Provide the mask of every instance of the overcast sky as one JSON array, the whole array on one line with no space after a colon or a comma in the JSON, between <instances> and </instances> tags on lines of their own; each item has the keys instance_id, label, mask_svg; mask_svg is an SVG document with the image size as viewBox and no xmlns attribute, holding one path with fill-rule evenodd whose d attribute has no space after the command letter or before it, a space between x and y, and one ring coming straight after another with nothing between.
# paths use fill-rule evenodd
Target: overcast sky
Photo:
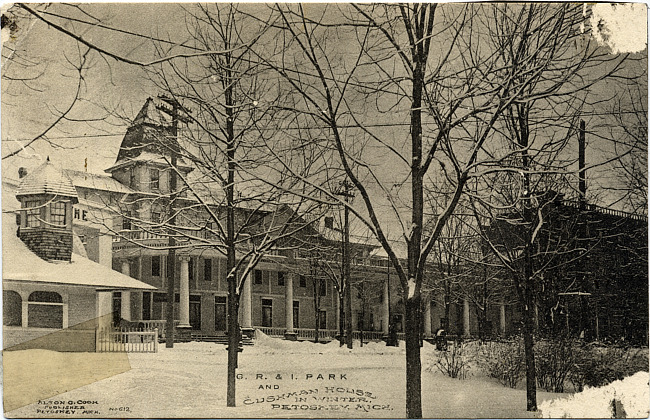
<instances>
[{"instance_id":1,"label":"overcast sky","mask_svg":"<svg viewBox=\"0 0 650 420\"><path fill-rule=\"evenodd\" d=\"M72 116L81 121L62 124L50 133L50 139L62 146L54 149L43 142L22 152L16 157L2 161L3 177L15 178L19 166L33 167L39 164L49 155L54 163L64 167L83 170L87 164L87 171L100 173L113 163L127 125L125 121L109 115L97 105L103 106L128 118L133 118L147 97L159 94L148 81L142 68L102 58L95 53L90 55L92 65L85 74L85 87L82 96L88 100L76 104ZM37 134L54 119L51 109L64 109L70 101L77 82L74 71L66 60L74 62L79 60L77 45L72 39L39 21L22 19L14 38L8 40L22 57L26 56L36 63L29 71L31 75L39 75L38 79L25 84L2 79L2 133L3 155ZM127 31L163 39L184 40L185 22L182 6L175 4L107 4L93 4L82 6L104 24ZM66 27L105 49L139 61L149 61L154 57L151 40L98 28L92 29L80 23L69 22ZM611 21L613 30L608 39L618 49L640 49L638 39L647 39L647 27L643 24L631 24L634 18L642 17L644 22L645 7L640 14L638 9ZM48 12L88 18L64 4L55 4L47 7ZM10 60L3 63L5 74L13 72L15 64ZM599 14L607 18L608 10L604 8Z\"/></svg>"}]
</instances>

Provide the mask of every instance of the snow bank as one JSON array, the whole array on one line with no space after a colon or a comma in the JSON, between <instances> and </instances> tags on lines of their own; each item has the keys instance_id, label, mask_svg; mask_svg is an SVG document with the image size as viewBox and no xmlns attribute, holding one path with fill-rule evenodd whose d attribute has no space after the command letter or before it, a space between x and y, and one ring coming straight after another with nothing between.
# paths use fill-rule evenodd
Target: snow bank
<instances>
[{"instance_id":1,"label":"snow bank","mask_svg":"<svg viewBox=\"0 0 650 420\"><path fill-rule=\"evenodd\" d=\"M626 418L647 418L650 413L650 399L649 372L639 372L627 378L613 382L607 386L596 388L585 388L585 390L570 397L545 401L538 406L543 418L613 418L614 412L613 408L616 404L617 410L624 409ZM616 399L620 404L612 402ZM619 411L618 416L622 416Z\"/></svg>"},{"instance_id":2,"label":"snow bank","mask_svg":"<svg viewBox=\"0 0 650 420\"><path fill-rule=\"evenodd\" d=\"M257 353L264 354L338 354L356 353L382 354L403 353L405 350L404 343L400 342L400 347L394 347L386 346L384 342L371 342L365 343L361 348L361 344L357 339L353 344L352 351L345 346L341 346L337 340L333 340L327 343L315 343L311 341L290 341L279 338L271 337L258 330L256 332L255 344L251 350Z\"/></svg>"}]
</instances>

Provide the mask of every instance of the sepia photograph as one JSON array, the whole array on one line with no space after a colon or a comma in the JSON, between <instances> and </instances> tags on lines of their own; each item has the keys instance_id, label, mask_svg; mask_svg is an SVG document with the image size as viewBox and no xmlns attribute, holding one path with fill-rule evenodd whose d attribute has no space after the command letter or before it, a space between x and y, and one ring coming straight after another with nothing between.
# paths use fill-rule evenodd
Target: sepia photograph
<instances>
[{"instance_id":1,"label":"sepia photograph","mask_svg":"<svg viewBox=\"0 0 650 420\"><path fill-rule=\"evenodd\" d=\"M2 337L2 402L4 418L645 418L650 416L648 242L648 19L646 3L495 2L405 3L5 3L1 9Z\"/></svg>"}]
</instances>

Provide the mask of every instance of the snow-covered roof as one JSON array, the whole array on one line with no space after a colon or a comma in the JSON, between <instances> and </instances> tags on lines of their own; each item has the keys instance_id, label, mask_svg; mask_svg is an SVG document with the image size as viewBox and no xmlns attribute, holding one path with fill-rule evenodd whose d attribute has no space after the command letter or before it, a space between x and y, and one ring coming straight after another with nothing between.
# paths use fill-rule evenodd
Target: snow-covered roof
<instances>
[{"instance_id":1,"label":"snow-covered roof","mask_svg":"<svg viewBox=\"0 0 650 420\"><path fill-rule=\"evenodd\" d=\"M47 161L35 169L23 178L17 191L16 196L32 195L37 194L51 194L68 197L77 198L77 192L69 177L51 163L48 157Z\"/></svg>"},{"instance_id":2,"label":"snow-covered roof","mask_svg":"<svg viewBox=\"0 0 650 420\"><path fill-rule=\"evenodd\" d=\"M2 221L2 268L3 280L29 281L53 284L82 286L103 289L130 289L155 290L156 288L143 282L122 274L109 268L94 262L78 254L73 253L71 262L49 262L42 259L32 252L16 235L16 228L15 219L12 214L3 214Z\"/></svg>"},{"instance_id":3,"label":"snow-covered roof","mask_svg":"<svg viewBox=\"0 0 650 420\"><path fill-rule=\"evenodd\" d=\"M109 176L68 169L64 169L64 174L68 176L75 187L79 187L127 194L136 192L127 186L122 184L115 179Z\"/></svg>"},{"instance_id":4,"label":"snow-covered roof","mask_svg":"<svg viewBox=\"0 0 650 420\"><path fill-rule=\"evenodd\" d=\"M169 161L164 158L160 153L156 153L142 149L138 155L134 156L128 156L127 154L123 154L113 165L105 170L105 172L109 173L123 166L128 165L134 162L138 162L150 164L156 164L163 167L169 167ZM177 161L176 167L181 170L190 170L194 168L187 164L183 158L179 157Z\"/></svg>"}]
</instances>

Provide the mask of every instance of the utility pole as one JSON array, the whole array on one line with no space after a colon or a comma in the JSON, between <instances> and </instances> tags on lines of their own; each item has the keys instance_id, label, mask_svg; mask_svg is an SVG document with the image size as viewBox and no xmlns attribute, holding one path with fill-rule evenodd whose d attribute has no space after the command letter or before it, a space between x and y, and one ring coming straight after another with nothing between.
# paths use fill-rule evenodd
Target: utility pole
<instances>
[{"instance_id":1,"label":"utility pole","mask_svg":"<svg viewBox=\"0 0 650 420\"><path fill-rule=\"evenodd\" d=\"M353 334L352 317L352 303L351 290L350 267L349 220L349 210L348 205L351 199L355 197L351 190L354 187L347 179L341 183L341 190L336 194L344 197L345 205L344 209L343 252L342 256L344 269L343 276L343 280L345 295L345 309L347 313L345 318L346 336L346 343L348 348L352 349L353 345L352 332Z\"/></svg>"},{"instance_id":2,"label":"utility pole","mask_svg":"<svg viewBox=\"0 0 650 420\"><path fill-rule=\"evenodd\" d=\"M170 192L170 196L168 208L169 219L168 224L168 252L166 268L167 282L166 333L165 344L166 348L173 348L175 337L174 318L175 296L175 249L176 243L174 235L175 217L174 203L177 197L177 173L176 175L178 156L178 124L179 120L188 121L187 118L179 116L180 103L176 99L163 95L159 95L159 99L168 104L171 108L161 105L156 106L159 110L171 116L172 120L172 140L163 145L163 152L166 148L171 153Z\"/></svg>"}]
</instances>

